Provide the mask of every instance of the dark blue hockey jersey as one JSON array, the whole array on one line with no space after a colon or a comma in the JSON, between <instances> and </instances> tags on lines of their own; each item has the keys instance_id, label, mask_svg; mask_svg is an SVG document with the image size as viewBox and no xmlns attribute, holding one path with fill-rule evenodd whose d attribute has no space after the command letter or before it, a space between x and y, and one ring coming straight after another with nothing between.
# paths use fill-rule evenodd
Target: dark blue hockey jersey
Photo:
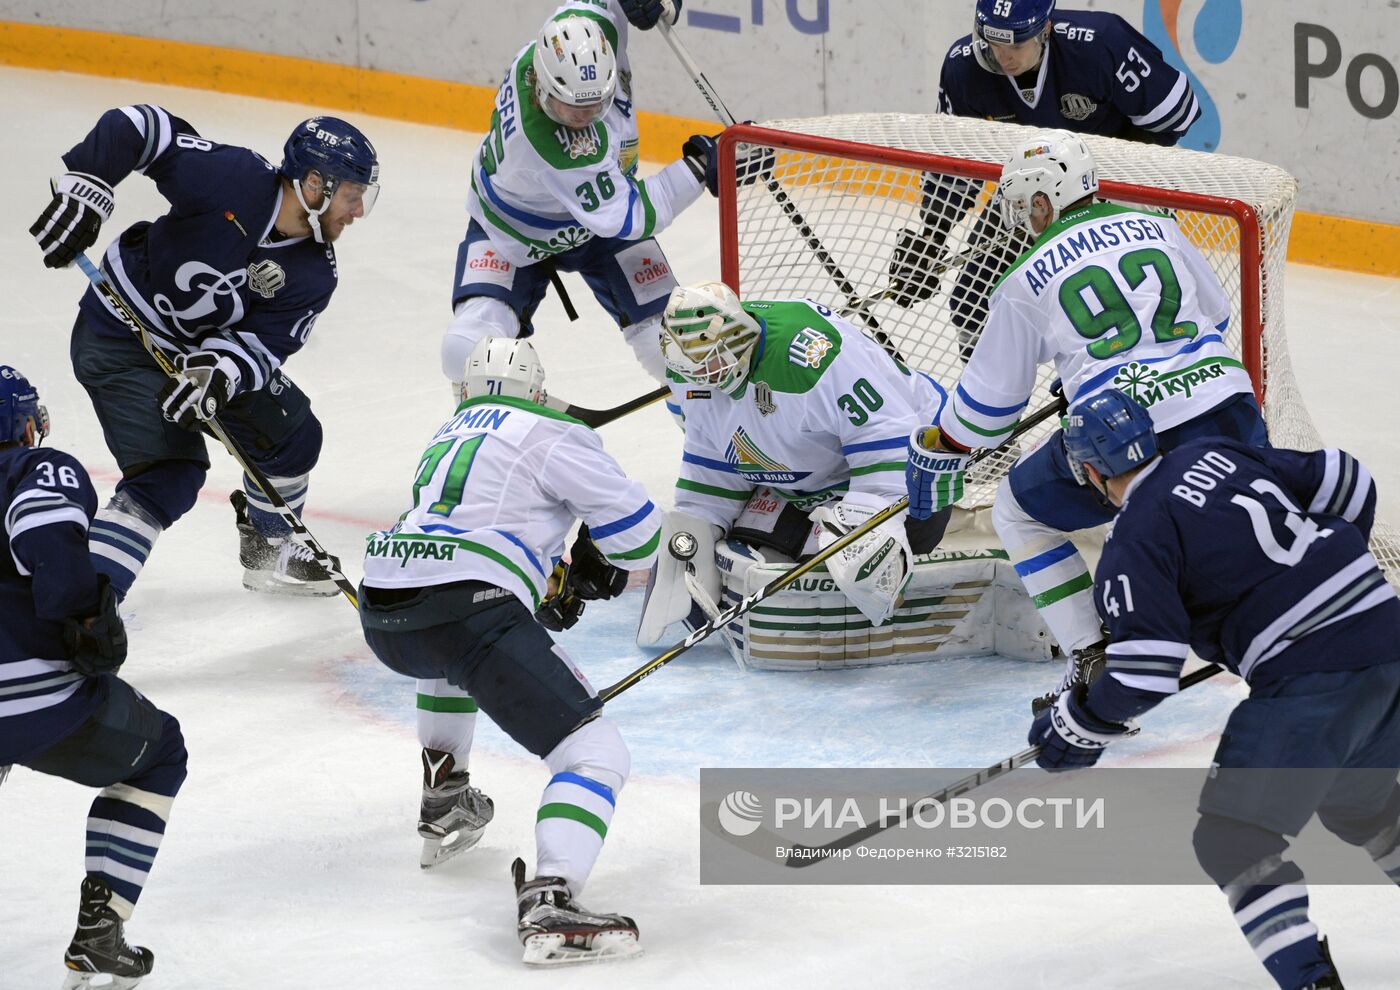
<instances>
[{"instance_id":1,"label":"dark blue hockey jersey","mask_svg":"<svg viewBox=\"0 0 1400 990\"><path fill-rule=\"evenodd\" d=\"M1024 91L1008 75L983 69L973 52L971 34L958 39L945 57L941 73L938 106L939 112L1173 145L1184 135L1201 111L1186 75L1164 61L1161 51L1117 14L1091 11L1056 11L1051 18L1053 26L1034 86Z\"/></svg>"},{"instance_id":2,"label":"dark blue hockey jersey","mask_svg":"<svg viewBox=\"0 0 1400 990\"><path fill-rule=\"evenodd\" d=\"M1090 688L1088 706L1098 717L1120 722L1144 711L1175 691L1188 646L1204 659L1219 663L1253 683L1304 672L1356 669L1400 660L1400 601L1366 548L1377 505L1375 485L1367 469L1344 451L1329 449L1310 453L1250 446L1220 438L1205 438L1174 449L1135 478L1109 534L1096 571L1095 601L1111 635L1106 671Z\"/></svg>"},{"instance_id":3,"label":"dark blue hockey jersey","mask_svg":"<svg viewBox=\"0 0 1400 990\"><path fill-rule=\"evenodd\" d=\"M98 582L88 551L87 529L97 507L96 494L85 470L74 458L60 450L16 447L0 450L0 527L6 550L0 557L0 726L0 766L31 756L67 735L90 715L103 697L105 681L76 673L67 659L61 633L64 617L96 614Z\"/></svg>"},{"instance_id":4,"label":"dark blue hockey jersey","mask_svg":"<svg viewBox=\"0 0 1400 990\"><path fill-rule=\"evenodd\" d=\"M283 361L302 347L337 285L335 249L310 237L282 238L272 227L284 194L279 176L272 165L253 150L206 141L188 123L157 106L141 105L109 110L89 135L62 158L68 169L98 176L114 186L135 170L147 175L172 207L158 220L133 224L106 249L102 264L119 293L155 334L155 341L166 353L207 349L229 356L241 370L240 392L260 390ZM80 306L96 332L112 337L131 333L96 290L90 287Z\"/></svg>"}]
</instances>

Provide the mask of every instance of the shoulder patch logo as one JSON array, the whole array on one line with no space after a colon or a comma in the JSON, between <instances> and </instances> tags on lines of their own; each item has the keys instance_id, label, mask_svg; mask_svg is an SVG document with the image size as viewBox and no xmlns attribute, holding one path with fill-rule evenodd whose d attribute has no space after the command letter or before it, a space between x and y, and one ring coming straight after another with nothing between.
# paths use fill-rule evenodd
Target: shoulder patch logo
<instances>
[{"instance_id":1,"label":"shoulder patch logo","mask_svg":"<svg viewBox=\"0 0 1400 990\"><path fill-rule=\"evenodd\" d=\"M1062 115L1068 119L1076 121L1084 121L1097 110L1098 104L1082 94L1068 93L1060 98L1060 107Z\"/></svg>"},{"instance_id":2,"label":"shoulder patch logo","mask_svg":"<svg viewBox=\"0 0 1400 990\"><path fill-rule=\"evenodd\" d=\"M579 130L571 129L559 124L554 133L563 150L571 159L586 158L597 154L601 144L597 129L599 124L595 123Z\"/></svg>"},{"instance_id":3,"label":"shoulder patch logo","mask_svg":"<svg viewBox=\"0 0 1400 990\"><path fill-rule=\"evenodd\" d=\"M768 416L777 411L773 398L771 386L766 382L757 382L754 387L753 394L756 407L762 416Z\"/></svg>"},{"instance_id":4,"label":"shoulder patch logo","mask_svg":"<svg viewBox=\"0 0 1400 990\"><path fill-rule=\"evenodd\" d=\"M286 285L287 280L285 271L279 263L270 259L263 259L250 264L247 269L248 285L252 290L265 299L271 299L282 288Z\"/></svg>"},{"instance_id":5,"label":"shoulder patch logo","mask_svg":"<svg viewBox=\"0 0 1400 990\"><path fill-rule=\"evenodd\" d=\"M830 339L820 331L814 328L806 328L795 335L789 347L789 359L793 364L802 365L812 368L818 368L833 345Z\"/></svg>"}]
</instances>

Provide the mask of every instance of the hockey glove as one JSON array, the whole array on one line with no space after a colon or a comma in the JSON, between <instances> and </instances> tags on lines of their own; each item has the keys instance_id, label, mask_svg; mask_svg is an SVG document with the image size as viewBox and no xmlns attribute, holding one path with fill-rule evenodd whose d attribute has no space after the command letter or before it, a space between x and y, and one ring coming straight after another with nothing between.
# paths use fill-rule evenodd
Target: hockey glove
<instances>
[{"instance_id":1,"label":"hockey glove","mask_svg":"<svg viewBox=\"0 0 1400 990\"><path fill-rule=\"evenodd\" d=\"M1077 684L1057 697L1054 705L1036 717L1028 735L1028 744L1042 747L1036 764L1047 771L1062 771L1092 766L1097 763L1107 745L1115 739L1136 732L1134 725L1102 721L1091 713L1085 703L1089 688L1082 684Z\"/></svg>"},{"instance_id":2,"label":"hockey glove","mask_svg":"<svg viewBox=\"0 0 1400 990\"><path fill-rule=\"evenodd\" d=\"M697 178L702 180L713 197L719 197L719 157L717 144L718 138L705 135L693 135L683 144L682 155ZM772 151L758 146L741 143L736 150L736 185L741 186L750 185L771 172L775 164L775 157Z\"/></svg>"},{"instance_id":3,"label":"hockey glove","mask_svg":"<svg viewBox=\"0 0 1400 990\"><path fill-rule=\"evenodd\" d=\"M94 616L81 618L69 617L63 621L63 640L68 658L78 672L90 676L118 670L125 661L127 654L127 638L123 622L117 610L117 595L106 575L99 575L97 608Z\"/></svg>"},{"instance_id":4,"label":"hockey glove","mask_svg":"<svg viewBox=\"0 0 1400 990\"><path fill-rule=\"evenodd\" d=\"M632 25L640 30L648 30L654 27L666 10L667 4L660 0L620 0L620 4L627 19ZM682 0L670 0L670 25L678 23Z\"/></svg>"},{"instance_id":5,"label":"hockey glove","mask_svg":"<svg viewBox=\"0 0 1400 990\"><path fill-rule=\"evenodd\" d=\"M570 553L570 564L568 570L568 583L576 595L585 600L605 600L614 598L625 590L628 578L627 571L611 565L590 537L587 525L581 527Z\"/></svg>"},{"instance_id":6,"label":"hockey glove","mask_svg":"<svg viewBox=\"0 0 1400 990\"><path fill-rule=\"evenodd\" d=\"M187 429L199 430L204 423L216 417L234 394L240 377L237 368L230 359L209 351L197 351L176 356L175 367L182 377L170 379L162 389L159 396L162 413L167 420Z\"/></svg>"},{"instance_id":7,"label":"hockey glove","mask_svg":"<svg viewBox=\"0 0 1400 990\"><path fill-rule=\"evenodd\" d=\"M575 593L570 576L570 566L561 561L552 572L549 585L552 590L542 602L535 614L536 620L547 629L556 632L561 632L577 623L585 608L585 601Z\"/></svg>"},{"instance_id":8,"label":"hockey glove","mask_svg":"<svg viewBox=\"0 0 1400 990\"><path fill-rule=\"evenodd\" d=\"M926 519L957 501L963 496L966 471L971 460L971 454L937 449L940 437L938 427L919 427L910 434L908 446L908 461L906 471L906 487L909 498L909 514L913 519Z\"/></svg>"},{"instance_id":9,"label":"hockey glove","mask_svg":"<svg viewBox=\"0 0 1400 990\"><path fill-rule=\"evenodd\" d=\"M897 305L906 308L931 298L937 290L939 276L933 272L934 259L941 245L936 244L928 232L909 227L902 230L888 267L891 297Z\"/></svg>"},{"instance_id":10,"label":"hockey glove","mask_svg":"<svg viewBox=\"0 0 1400 990\"><path fill-rule=\"evenodd\" d=\"M90 174L69 172L51 181L52 200L29 229L44 253L44 264L50 268L61 268L71 264L76 257L95 243L102 223L110 220L114 207L114 191L106 182Z\"/></svg>"}]
</instances>

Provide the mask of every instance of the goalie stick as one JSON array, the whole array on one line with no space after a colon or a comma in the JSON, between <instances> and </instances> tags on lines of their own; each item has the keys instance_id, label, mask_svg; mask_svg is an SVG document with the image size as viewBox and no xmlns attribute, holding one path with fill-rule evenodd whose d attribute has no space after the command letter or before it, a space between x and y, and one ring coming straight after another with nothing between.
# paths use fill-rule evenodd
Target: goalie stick
<instances>
[{"instance_id":1,"label":"goalie stick","mask_svg":"<svg viewBox=\"0 0 1400 990\"><path fill-rule=\"evenodd\" d=\"M357 590L335 563L333 558L315 538L257 465L252 463L215 417L204 421L205 427L222 443L242 469L256 483L280 516L311 552L316 562L327 572L346 599L358 609ZM74 261L97 290L134 333L143 347L165 374L178 381L181 376L166 356L151 340L151 333L112 286L103 272L94 266L84 253L79 253Z\"/></svg>"},{"instance_id":2,"label":"goalie stick","mask_svg":"<svg viewBox=\"0 0 1400 990\"><path fill-rule=\"evenodd\" d=\"M907 509L909 500L903 497L871 516L866 521L808 559L775 578L762 588L721 611L682 641L598 693L599 700L607 702L669 663L720 628L742 615L853 543L867 535L880 525ZM1048 404L1017 424L1008 438L1008 442L1059 412L1059 405L1058 401ZM970 463L975 463L1000 448L985 448L974 453Z\"/></svg>"},{"instance_id":3,"label":"goalie stick","mask_svg":"<svg viewBox=\"0 0 1400 990\"><path fill-rule=\"evenodd\" d=\"M793 225L838 289L847 298L847 306L843 313L857 312L869 328L874 338L891 356L900 357L896 342L881 329L879 322L862 301L856 288L823 244L779 181L769 170L759 176L778 205ZM719 121L728 128L739 123L727 107L673 29L672 22L677 15L669 0L665 0L663 13L657 23L664 38Z\"/></svg>"},{"instance_id":4,"label":"goalie stick","mask_svg":"<svg viewBox=\"0 0 1400 990\"><path fill-rule=\"evenodd\" d=\"M1040 746L1031 746L993 765L981 770L945 788L906 804L898 818L890 818L872 823L820 846L792 845L784 863L791 868L802 868L829 857L832 853L856 846L885 831L898 826L931 804L943 804L1013 770L1029 765L1036 760L1041 750ZM1226 668L1214 664L1209 664L1180 679L1178 690L1184 690L1212 677Z\"/></svg>"}]
</instances>

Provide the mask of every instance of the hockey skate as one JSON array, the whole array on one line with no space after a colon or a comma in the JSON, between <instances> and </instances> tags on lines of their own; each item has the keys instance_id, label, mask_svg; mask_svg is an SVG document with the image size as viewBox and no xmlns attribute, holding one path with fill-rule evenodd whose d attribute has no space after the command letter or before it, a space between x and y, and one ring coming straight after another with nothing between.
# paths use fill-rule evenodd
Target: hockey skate
<instances>
[{"instance_id":1,"label":"hockey skate","mask_svg":"<svg viewBox=\"0 0 1400 990\"><path fill-rule=\"evenodd\" d=\"M247 497L243 491L237 490L230 494L230 501L234 508L240 540L240 561L244 567L243 586L249 590L293 596L334 596L340 592L330 575L316 560L308 548L291 537L272 539L264 536L253 526L247 510ZM332 557L338 569L339 560Z\"/></svg>"},{"instance_id":2,"label":"hockey skate","mask_svg":"<svg viewBox=\"0 0 1400 990\"><path fill-rule=\"evenodd\" d=\"M69 972L63 984L63 990L100 987L104 990L128 990L135 987L153 968L154 955L148 948L131 946L125 942L122 919L109 905L112 892L104 882L87 876L82 883L77 927L72 940L65 953L65 964Z\"/></svg>"},{"instance_id":3,"label":"hockey skate","mask_svg":"<svg viewBox=\"0 0 1400 990\"><path fill-rule=\"evenodd\" d=\"M1106 650L1109 642L1105 638L1087 647L1074 651L1060 683L1055 690L1031 701L1032 716L1037 717L1043 712L1054 705L1056 699L1061 693L1077 684L1091 685L1098 677L1106 665Z\"/></svg>"},{"instance_id":4,"label":"hockey skate","mask_svg":"<svg viewBox=\"0 0 1400 990\"><path fill-rule=\"evenodd\" d=\"M1319 947L1330 971L1307 985L1303 990L1344 990L1340 977L1332 960L1327 938L1323 937L1319 941Z\"/></svg>"},{"instance_id":5,"label":"hockey skate","mask_svg":"<svg viewBox=\"0 0 1400 990\"><path fill-rule=\"evenodd\" d=\"M511 866L518 902L518 932L524 948L523 962L532 966L547 966L630 958L642 954L637 926L631 918L615 914L602 914L591 912L572 901L565 881L558 877L540 877L525 882L525 863L518 857Z\"/></svg>"},{"instance_id":6,"label":"hockey skate","mask_svg":"<svg viewBox=\"0 0 1400 990\"><path fill-rule=\"evenodd\" d=\"M454 760L450 753L424 747L422 753L424 780L418 834L424 839L419 866L425 870L434 867L477 844L494 814L494 803L478 789L469 786L469 774L466 770L453 772Z\"/></svg>"}]
</instances>

